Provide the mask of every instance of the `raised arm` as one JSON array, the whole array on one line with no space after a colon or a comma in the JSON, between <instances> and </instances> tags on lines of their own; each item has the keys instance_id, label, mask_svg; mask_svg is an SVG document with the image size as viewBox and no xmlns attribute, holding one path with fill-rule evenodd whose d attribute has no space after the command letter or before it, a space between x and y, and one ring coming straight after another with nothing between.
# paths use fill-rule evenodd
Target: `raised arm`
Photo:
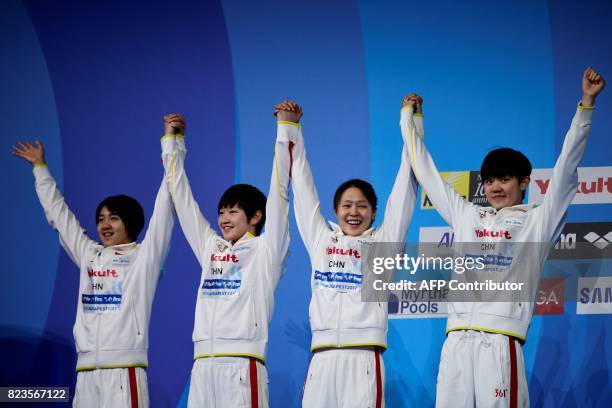
<instances>
[{"instance_id":1,"label":"raised arm","mask_svg":"<svg viewBox=\"0 0 612 408\"><path fill-rule=\"evenodd\" d=\"M292 151L297 137L297 132L301 115L301 109L293 102L291 108L287 104L287 108L295 111L275 109L274 114L277 118L277 132L269 191L266 204L266 219L264 232L262 237L268 254L268 259L280 267L270 269L279 274L272 278L276 281L280 278L280 274L283 270L282 266L288 254L289 242L288 222L289 204L289 185L291 174ZM289 100L282 103L289 103Z\"/></svg>"},{"instance_id":2,"label":"raised arm","mask_svg":"<svg viewBox=\"0 0 612 408\"><path fill-rule=\"evenodd\" d=\"M381 230L386 240L393 242L403 242L406 238L410 222L413 212L417 194L418 184L410 165L410 160L405 142L402 149L400 168L399 168L392 190L387 201L384 218L381 226ZM414 106L413 127L417 137L422 139L424 135L423 120L421 108L422 104L422 98L417 95L413 94L410 99Z\"/></svg>"},{"instance_id":3,"label":"raised arm","mask_svg":"<svg viewBox=\"0 0 612 408\"><path fill-rule=\"evenodd\" d=\"M414 117L414 111L416 104L416 100L409 95L404 98L400 116L400 126L405 145L408 151L409 158L414 174L437 210L444 220L452 227L455 221L460 219L467 209L473 207L450 186L446 183L440 175L421 137L416 136L418 131L422 132L422 117Z\"/></svg>"},{"instance_id":4,"label":"raised arm","mask_svg":"<svg viewBox=\"0 0 612 408\"><path fill-rule=\"evenodd\" d=\"M140 256L144 256L147 261L151 263L152 268L147 268L148 273L150 273L155 281L160 272L162 266L168 253L170 242L175 221L175 210L169 190L167 177L165 173L157 194L152 215L144 238L141 245ZM162 155L162 162L171 161L171 155ZM171 166L171 163L164 163L164 167ZM172 138L167 138L168 143L172 143ZM162 151L164 142L162 140Z\"/></svg>"},{"instance_id":5,"label":"raised arm","mask_svg":"<svg viewBox=\"0 0 612 408\"><path fill-rule=\"evenodd\" d=\"M596 98L605 86L605 79L597 72L590 67L585 70L582 80L582 99L573 118L570 128L567 133L559 156L553 169L548 189L541 205L537 210L543 212L540 218L542 225L542 239L549 241L555 237L559 230L566 211L576 193L578 183L577 168L584 154L588 137L591 127L591 119Z\"/></svg>"},{"instance_id":6,"label":"raised arm","mask_svg":"<svg viewBox=\"0 0 612 408\"><path fill-rule=\"evenodd\" d=\"M200 264L204 265L209 252L207 248L210 241L216 234L202 214L193 196L189 182L185 173L184 164L186 152L184 132L185 128L185 120L180 114L165 115L166 135L161 139L162 149L162 159L165 171L165 177L179 221L185 236Z\"/></svg>"},{"instance_id":7,"label":"raised arm","mask_svg":"<svg viewBox=\"0 0 612 408\"><path fill-rule=\"evenodd\" d=\"M302 114L301 109L293 102L277 105L276 113L278 112L279 125L286 126L292 126L284 129L288 134L294 144L292 151L292 159L291 174L292 186L294 194L294 208L298 229L308 252L312 255L314 249L323 233L328 227L321 213L318 195L313 179L311 170L306 155L301 126L292 120L299 120ZM291 119L291 117L286 116L280 111L298 113L297 118L284 123L283 119Z\"/></svg>"},{"instance_id":8,"label":"raised arm","mask_svg":"<svg viewBox=\"0 0 612 408\"><path fill-rule=\"evenodd\" d=\"M86 253L96 242L88 237L73 213L67 205L60 191L45 162L43 144L37 140L34 144L27 142L20 142L13 147L13 154L25 160L33 165L36 192L49 224L59 233L60 243L74 262L80 266Z\"/></svg>"}]
</instances>

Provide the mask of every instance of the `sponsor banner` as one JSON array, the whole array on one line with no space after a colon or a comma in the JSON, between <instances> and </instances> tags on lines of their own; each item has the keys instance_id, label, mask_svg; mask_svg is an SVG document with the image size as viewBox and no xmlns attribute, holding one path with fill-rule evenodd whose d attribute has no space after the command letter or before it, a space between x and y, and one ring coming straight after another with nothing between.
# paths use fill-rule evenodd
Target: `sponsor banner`
<instances>
[{"instance_id":1,"label":"sponsor banner","mask_svg":"<svg viewBox=\"0 0 612 408\"><path fill-rule=\"evenodd\" d=\"M449 256L453 256L454 252L451 248L453 247L455 234L452 229L446 225L442 227L421 227L419 230L419 253L424 255L433 257L436 256L442 257ZM430 245L433 243L437 245Z\"/></svg>"},{"instance_id":2,"label":"sponsor banner","mask_svg":"<svg viewBox=\"0 0 612 408\"><path fill-rule=\"evenodd\" d=\"M612 165L605 167L584 167L578 168L578 184L577 193L572 201L572 204L601 204L612 203ZM528 203L540 204L550 185L551 181L552 169L533 169L531 176L528 198Z\"/></svg>"},{"instance_id":3,"label":"sponsor banner","mask_svg":"<svg viewBox=\"0 0 612 408\"><path fill-rule=\"evenodd\" d=\"M389 295L388 312L389 319L422 318L443 318L448 316L448 305L447 298L450 291L444 290L431 291L424 295L422 291L413 291L405 290L403 291L395 291Z\"/></svg>"},{"instance_id":4,"label":"sponsor banner","mask_svg":"<svg viewBox=\"0 0 612 408\"><path fill-rule=\"evenodd\" d=\"M565 283L565 278L542 278L540 281L536 297L534 309L534 315L555 315L564 313Z\"/></svg>"},{"instance_id":5,"label":"sponsor banner","mask_svg":"<svg viewBox=\"0 0 612 408\"><path fill-rule=\"evenodd\" d=\"M484 187L479 171L458 171L456 172L440 172L440 174L445 181L450 185L464 198L470 202L480 206L490 206L486 198ZM432 209L434 208L429 198L423 190L421 196L421 209Z\"/></svg>"},{"instance_id":6,"label":"sponsor banner","mask_svg":"<svg viewBox=\"0 0 612 408\"><path fill-rule=\"evenodd\" d=\"M490 206L485 195L484 184L482 181L479 171L470 171L469 192L468 201L480 206Z\"/></svg>"},{"instance_id":7,"label":"sponsor banner","mask_svg":"<svg viewBox=\"0 0 612 408\"><path fill-rule=\"evenodd\" d=\"M564 227L557 242L549 254L548 259L591 259L612 258L612 222L589 222L587 223L567 223Z\"/></svg>"},{"instance_id":8,"label":"sponsor banner","mask_svg":"<svg viewBox=\"0 0 612 408\"><path fill-rule=\"evenodd\" d=\"M577 292L577 305L576 314L612 314L612 277L589 277L587 278L579 278Z\"/></svg>"},{"instance_id":9,"label":"sponsor banner","mask_svg":"<svg viewBox=\"0 0 612 408\"><path fill-rule=\"evenodd\" d=\"M448 291L436 291L436 294L432 293L431 300L427 294L423 299L422 292L410 291L399 291L390 295L389 303L388 307L390 319L417 318L425 318L448 317ZM558 315L564 313L565 290L565 278L544 278L540 280L538 292L536 296L534 310L534 315ZM414 295L420 293L420 298L416 299Z\"/></svg>"},{"instance_id":10,"label":"sponsor banner","mask_svg":"<svg viewBox=\"0 0 612 408\"><path fill-rule=\"evenodd\" d=\"M459 193L463 198L468 199L470 191L470 171L459 171L457 172L440 172L441 177ZM433 205L430 200L423 188L422 190L421 197L421 209L434 209Z\"/></svg>"}]
</instances>

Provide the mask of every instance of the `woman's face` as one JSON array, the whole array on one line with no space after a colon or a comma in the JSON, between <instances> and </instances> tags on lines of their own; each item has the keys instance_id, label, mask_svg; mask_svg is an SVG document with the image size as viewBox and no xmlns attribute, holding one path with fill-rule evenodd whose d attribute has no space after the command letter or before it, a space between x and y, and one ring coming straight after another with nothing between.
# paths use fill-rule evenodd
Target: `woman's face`
<instances>
[{"instance_id":1,"label":"woman's face","mask_svg":"<svg viewBox=\"0 0 612 408\"><path fill-rule=\"evenodd\" d=\"M334 211L341 229L346 235L353 236L359 236L371 226L375 216L375 212L367 199L361 190L355 187L348 187L342 194L337 207Z\"/></svg>"}]
</instances>

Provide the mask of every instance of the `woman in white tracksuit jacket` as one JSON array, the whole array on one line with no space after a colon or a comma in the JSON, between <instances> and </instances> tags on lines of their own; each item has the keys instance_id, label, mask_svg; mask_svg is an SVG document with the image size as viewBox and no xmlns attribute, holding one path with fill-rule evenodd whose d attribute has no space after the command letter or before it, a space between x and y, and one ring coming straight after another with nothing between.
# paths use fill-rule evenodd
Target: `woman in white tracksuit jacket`
<instances>
[{"instance_id":1,"label":"woman in white tracksuit jacket","mask_svg":"<svg viewBox=\"0 0 612 408\"><path fill-rule=\"evenodd\" d=\"M407 149L402 147L400 168L386 206L384 221L378 230L371 227L375 212L374 192L369 184L359 180L353 180L342 186L335 199L335 209L340 225L326 222L321 213L319 199L306 156L304 142L300 127L293 152L292 180L294 195L294 207L299 230L310 257L312 268L311 282L312 296L309 309L312 338L311 349L313 353L304 387L302 403L304 407L380 407L384 405L384 366L380 354L387 346L387 302L361 302L361 267L362 243L381 242L404 242L413 210L417 188L416 180L412 174ZM422 115L413 116L410 109L410 130L422 134ZM300 109L294 104L277 105L277 109Z\"/></svg>"},{"instance_id":2,"label":"woman in white tracksuit jacket","mask_svg":"<svg viewBox=\"0 0 612 408\"><path fill-rule=\"evenodd\" d=\"M109 197L100 204L96 215L101 244L89 238L66 203L45 163L43 146L38 141L34 144L26 143L14 147L14 154L32 163L37 195L50 225L58 231L61 245L80 270L80 279L76 319L73 331L77 350L77 380L73 406L92 408L148 407L149 403L146 370L147 365L148 331L152 303L164 260L167 254L174 223L173 205L165 181L160 185L153 212L145 237L140 245L135 242L144 222L141 206L133 199L126 196ZM123 219L119 216L122 212L132 215L137 212L137 217ZM133 223L140 223L134 232ZM125 210L126 201L131 210Z\"/></svg>"},{"instance_id":3,"label":"woman in white tracksuit jacket","mask_svg":"<svg viewBox=\"0 0 612 408\"><path fill-rule=\"evenodd\" d=\"M268 331L274 308L274 293L284 268L289 246L288 221L288 186L290 178L291 148L298 132L298 124L285 122L279 117L268 200L255 187L243 185L232 186L226 191L219 204L219 224L223 237L214 231L202 214L192 192L184 167L186 152L185 137L169 135L173 143L165 145L162 153L167 180L183 232L202 268L196 303L193 335L194 359L188 401L188 407L224 408L243 407L268 407L268 377L265 365L268 341ZM223 205L225 195L237 188L249 191L235 204ZM250 217L239 204L253 206L251 201L261 196L262 208ZM170 115L165 119L182 130L186 126L181 115ZM264 233L257 234L265 222Z\"/></svg>"},{"instance_id":4,"label":"woman in white tracksuit jacket","mask_svg":"<svg viewBox=\"0 0 612 408\"><path fill-rule=\"evenodd\" d=\"M583 96L565 139L560 155L554 167L547 193L541 205L521 205L525 189L529 182L530 165L524 155L510 149L498 149L509 153L510 160L502 164L488 161L488 157L501 157L495 150L489 154L483 163L483 170L492 172L491 176L483 174L487 198L492 207L480 207L468 202L441 178L422 140L411 133L408 118L403 115L401 125L403 137L411 155L411 161L415 174L440 215L454 229L454 241L460 256L466 250L473 251L475 242L487 259L503 259L506 267L499 268L502 263L492 265L510 281L524 284L525 288L515 295L499 292L473 292L471 299L465 296L462 302L450 302L446 331L448 336L442 350L437 385L436 406L441 408L454 407L528 407L529 401L521 343L525 341L533 311L533 304L541 270L550 248L558 237L565 223L566 211L577 190L577 167L583 155L590 129L595 96L603 89L605 81L591 68L585 71L582 82ZM526 161L527 175L503 174L504 170L513 167L516 161ZM475 301L479 297L488 296L492 294L497 297L483 301ZM475 271L474 277L479 280L488 273ZM507 296L516 296L513 301Z\"/></svg>"}]
</instances>

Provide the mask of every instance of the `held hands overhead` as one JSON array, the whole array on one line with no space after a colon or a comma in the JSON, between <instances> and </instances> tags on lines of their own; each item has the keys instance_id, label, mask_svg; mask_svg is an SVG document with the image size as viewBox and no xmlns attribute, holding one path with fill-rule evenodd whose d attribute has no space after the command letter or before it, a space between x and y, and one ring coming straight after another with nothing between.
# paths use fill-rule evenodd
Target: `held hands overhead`
<instances>
[{"instance_id":1,"label":"held hands overhead","mask_svg":"<svg viewBox=\"0 0 612 408\"><path fill-rule=\"evenodd\" d=\"M582 78L582 97L581 102L583 106L590 107L594 105L595 99L601 92L604 88L606 84L605 79L595 70L589 66L585 71ZM33 143L29 141L24 142L20 141L12 147L12 154L23 159L33 165L45 165L44 145L38 140ZM284 121L298 123L303 115L302 109L294 100L285 100L274 107L273 115L280 121ZM164 134L184 135L186 128L186 122L184 118L181 114L174 113L172 114L164 115ZM412 105L415 113L422 114L423 98L415 93L411 93L404 97L402 103L402 108L408 105Z\"/></svg>"},{"instance_id":2,"label":"held hands overhead","mask_svg":"<svg viewBox=\"0 0 612 408\"><path fill-rule=\"evenodd\" d=\"M583 93L581 102L583 106L592 107L594 104L595 99L605 87L606 83L604 78L596 70L591 67L588 67L583 74L582 83L582 91ZM415 113L422 114L422 110L423 98L415 93L411 93L404 97L402 103L402 108L408 105L412 105Z\"/></svg>"},{"instance_id":3,"label":"held hands overhead","mask_svg":"<svg viewBox=\"0 0 612 408\"><path fill-rule=\"evenodd\" d=\"M406 95L403 99L402 104L402 108L408 105L412 105L415 114L421 114L423 113L422 108L423 102L423 98L415 93L410 93L412 94Z\"/></svg>"},{"instance_id":4,"label":"held hands overhead","mask_svg":"<svg viewBox=\"0 0 612 408\"><path fill-rule=\"evenodd\" d=\"M177 113L170 114L164 115L164 134L167 135L171 134L174 135L184 135L186 128L186 122L183 116Z\"/></svg>"},{"instance_id":5,"label":"held hands overhead","mask_svg":"<svg viewBox=\"0 0 612 408\"><path fill-rule=\"evenodd\" d=\"M285 121L289 122L298 123L302 116L303 112L300 106L296 104L294 100L285 100L282 102L277 104L273 112L273 115L276 116L279 121Z\"/></svg>"}]
</instances>

